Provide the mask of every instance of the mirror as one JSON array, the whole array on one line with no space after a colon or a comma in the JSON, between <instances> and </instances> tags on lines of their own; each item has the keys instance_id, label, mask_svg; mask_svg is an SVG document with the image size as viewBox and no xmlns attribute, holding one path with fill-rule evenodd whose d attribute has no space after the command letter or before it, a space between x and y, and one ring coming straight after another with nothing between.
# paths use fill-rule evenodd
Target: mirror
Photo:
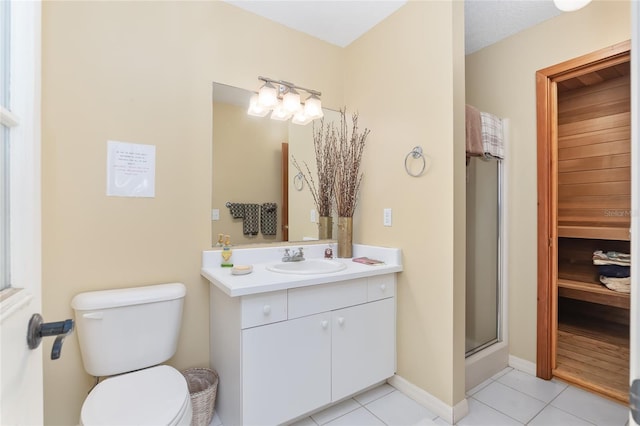
<instances>
[{"instance_id":1,"label":"mirror","mask_svg":"<svg viewBox=\"0 0 640 426\"><path fill-rule=\"evenodd\" d=\"M287 121L278 121L265 117L248 116L247 110L252 92L223 84L213 83L212 207L212 246L216 245L219 234L229 235L232 245L311 240L318 238L317 214L311 193L305 181L297 177L298 171L291 165L291 156L295 157L301 166L306 162L314 178L316 172L313 139L313 125L300 126ZM339 112L323 108L325 126L333 120L335 126L339 125ZM320 120L315 120L316 127L320 124Z\"/></svg>"}]
</instances>

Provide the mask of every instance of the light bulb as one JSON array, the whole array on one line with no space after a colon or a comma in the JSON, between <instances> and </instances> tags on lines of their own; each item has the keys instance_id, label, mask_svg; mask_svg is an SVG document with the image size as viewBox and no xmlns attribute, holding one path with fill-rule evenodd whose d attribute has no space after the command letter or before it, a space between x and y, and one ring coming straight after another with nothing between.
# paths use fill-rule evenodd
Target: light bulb
<instances>
[{"instance_id":1,"label":"light bulb","mask_svg":"<svg viewBox=\"0 0 640 426\"><path fill-rule=\"evenodd\" d=\"M263 117L267 115L269 111L269 109L261 106L258 101L258 94L253 94L250 99L250 105L247 112L250 115L254 116Z\"/></svg>"},{"instance_id":2,"label":"light bulb","mask_svg":"<svg viewBox=\"0 0 640 426\"><path fill-rule=\"evenodd\" d=\"M310 123L310 122L314 119L308 116L307 116L303 110L301 110L297 113L296 113L292 119L292 123L300 125L306 125Z\"/></svg>"},{"instance_id":3,"label":"light bulb","mask_svg":"<svg viewBox=\"0 0 640 426\"><path fill-rule=\"evenodd\" d=\"M323 117L323 113L320 99L316 95L312 95L305 101L304 110L304 114L312 119L315 119Z\"/></svg>"},{"instance_id":4,"label":"light bulb","mask_svg":"<svg viewBox=\"0 0 640 426\"><path fill-rule=\"evenodd\" d=\"M295 113L301 109L300 99L300 95L295 89L291 88L283 97L283 106L286 111L292 114Z\"/></svg>"},{"instance_id":5,"label":"light bulb","mask_svg":"<svg viewBox=\"0 0 640 426\"><path fill-rule=\"evenodd\" d=\"M273 108L278 103L277 90L271 83L267 81L264 85L260 88L258 96L258 101L259 105L265 108Z\"/></svg>"},{"instance_id":6,"label":"light bulb","mask_svg":"<svg viewBox=\"0 0 640 426\"><path fill-rule=\"evenodd\" d=\"M290 118L292 114L285 110L283 106L282 102L278 102L271 114L270 118L275 120L284 121L289 119Z\"/></svg>"}]
</instances>

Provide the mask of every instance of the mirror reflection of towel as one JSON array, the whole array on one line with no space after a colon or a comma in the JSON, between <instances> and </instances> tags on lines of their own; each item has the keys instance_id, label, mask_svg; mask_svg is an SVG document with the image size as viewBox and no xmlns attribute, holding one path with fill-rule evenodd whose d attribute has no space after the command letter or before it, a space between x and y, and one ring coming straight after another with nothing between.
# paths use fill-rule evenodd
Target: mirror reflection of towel
<instances>
[{"instance_id":1,"label":"mirror reflection of towel","mask_svg":"<svg viewBox=\"0 0 640 426\"><path fill-rule=\"evenodd\" d=\"M258 204L248 203L250 204L244 204L243 235L257 235L259 231L260 209L260 205Z\"/></svg>"},{"instance_id":2,"label":"mirror reflection of towel","mask_svg":"<svg viewBox=\"0 0 640 426\"><path fill-rule=\"evenodd\" d=\"M242 218L244 217L244 206L246 206L242 203L229 203L229 208L231 216L235 219Z\"/></svg>"},{"instance_id":3,"label":"mirror reflection of towel","mask_svg":"<svg viewBox=\"0 0 640 426\"><path fill-rule=\"evenodd\" d=\"M261 233L264 235L277 235L277 203L264 203L261 207Z\"/></svg>"}]
</instances>

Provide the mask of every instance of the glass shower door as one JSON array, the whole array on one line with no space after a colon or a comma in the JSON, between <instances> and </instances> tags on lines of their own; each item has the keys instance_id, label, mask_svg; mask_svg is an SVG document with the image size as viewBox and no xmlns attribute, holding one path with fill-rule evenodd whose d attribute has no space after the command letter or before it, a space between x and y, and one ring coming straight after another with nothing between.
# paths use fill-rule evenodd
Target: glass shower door
<instances>
[{"instance_id":1,"label":"glass shower door","mask_svg":"<svg viewBox=\"0 0 640 426\"><path fill-rule=\"evenodd\" d=\"M500 340L499 322L500 284L499 228L500 220L500 162L496 160L488 160L472 157L467 167L466 216L467 235L466 252L466 331L465 350L467 357Z\"/></svg>"}]
</instances>

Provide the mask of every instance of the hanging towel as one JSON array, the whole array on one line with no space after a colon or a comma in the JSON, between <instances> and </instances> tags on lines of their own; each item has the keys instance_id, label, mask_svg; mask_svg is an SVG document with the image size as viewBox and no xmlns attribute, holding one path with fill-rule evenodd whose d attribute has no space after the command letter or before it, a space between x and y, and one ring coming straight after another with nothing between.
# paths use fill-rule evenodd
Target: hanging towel
<instances>
[{"instance_id":1,"label":"hanging towel","mask_svg":"<svg viewBox=\"0 0 640 426\"><path fill-rule=\"evenodd\" d=\"M466 153L467 157L474 156L484 156L484 151L482 141L482 128L480 112L478 109L470 105L466 105L465 126L466 124Z\"/></svg>"},{"instance_id":2,"label":"hanging towel","mask_svg":"<svg viewBox=\"0 0 640 426\"><path fill-rule=\"evenodd\" d=\"M241 203L228 203L229 208L231 216L235 219L242 218L244 217L244 207L245 205Z\"/></svg>"},{"instance_id":3,"label":"hanging towel","mask_svg":"<svg viewBox=\"0 0 640 426\"><path fill-rule=\"evenodd\" d=\"M489 113L482 112L480 113L481 119L481 127L483 151L485 156L491 158L504 159L504 141L502 121L499 117Z\"/></svg>"},{"instance_id":4,"label":"hanging towel","mask_svg":"<svg viewBox=\"0 0 640 426\"><path fill-rule=\"evenodd\" d=\"M261 233L264 235L277 235L277 203L264 203L261 207Z\"/></svg>"},{"instance_id":5,"label":"hanging towel","mask_svg":"<svg viewBox=\"0 0 640 426\"><path fill-rule=\"evenodd\" d=\"M260 205L258 204L244 204L243 235L257 235L259 231Z\"/></svg>"}]
</instances>

